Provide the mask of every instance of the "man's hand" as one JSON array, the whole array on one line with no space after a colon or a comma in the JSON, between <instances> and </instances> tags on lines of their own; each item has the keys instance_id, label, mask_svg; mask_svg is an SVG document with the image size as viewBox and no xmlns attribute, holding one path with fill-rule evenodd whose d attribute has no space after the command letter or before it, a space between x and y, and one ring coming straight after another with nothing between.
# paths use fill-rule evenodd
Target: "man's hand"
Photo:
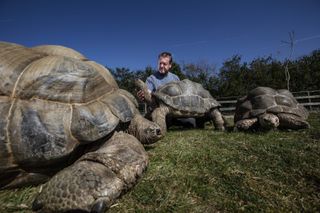
<instances>
[{"instance_id":1,"label":"man's hand","mask_svg":"<svg viewBox=\"0 0 320 213\"><path fill-rule=\"evenodd\" d=\"M145 95L143 91L141 90L140 89L137 93L137 95L140 101L144 101L145 99Z\"/></svg>"}]
</instances>

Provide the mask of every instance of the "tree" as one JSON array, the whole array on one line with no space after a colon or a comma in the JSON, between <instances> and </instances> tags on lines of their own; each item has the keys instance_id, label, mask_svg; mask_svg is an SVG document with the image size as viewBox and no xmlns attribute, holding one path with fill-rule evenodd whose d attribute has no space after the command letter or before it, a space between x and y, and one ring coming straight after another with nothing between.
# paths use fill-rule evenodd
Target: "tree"
<instances>
[{"instance_id":1,"label":"tree","mask_svg":"<svg viewBox=\"0 0 320 213\"><path fill-rule=\"evenodd\" d=\"M134 82L135 76L133 72L132 72L127 68L115 68L115 70L111 69L110 70L111 74L113 75L115 79L118 84L118 86L122 89L124 89L128 91L134 91L135 87Z\"/></svg>"},{"instance_id":2,"label":"tree","mask_svg":"<svg viewBox=\"0 0 320 213\"><path fill-rule=\"evenodd\" d=\"M283 66L280 62L273 59L269 56L270 57L263 58L259 58L255 59L251 62L249 67L251 71L250 80L250 86L246 89L250 90L256 87L260 86L264 86L271 87L277 89L282 89L286 88L284 75L279 71L283 70Z\"/></svg>"},{"instance_id":3,"label":"tree","mask_svg":"<svg viewBox=\"0 0 320 213\"><path fill-rule=\"evenodd\" d=\"M171 72L175 74L182 80L186 78L186 77L182 71L180 65L177 63L173 61L172 63Z\"/></svg>"},{"instance_id":4,"label":"tree","mask_svg":"<svg viewBox=\"0 0 320 213\"><path fill-rule=\"evenodd\" d=\"M281 62L274 59L270 56L256 58L249 62L241 62L241 56L235 55L225 61L220 69L218 74L215 66L211 65L204 61L196 63L182 63L183 70L178 63L173 62L171 72L175 73L182 80L186 78L199 83L215 97L230 96L234 96L238 97L247 94L247 92L256 87L261 86L271 87L275 89L283 89L287 86L286 76L282 73L286 66L291 75L290 88L292 91L311 90L319 90L320 80L320 50L314 50L311 54L302 57L294 61L289 61ZM138 78L145 81L147 77L156 71L150 66L144 69L133 72L126 68L121 68L109 69L117 82L120 88L125 89L131 92L135 95L135 89L134 80Z\"/></svg>"},{"instance_id":5,"label":"tree","mask_svg":"<svg viewBox=\"0 0 320 213\"><path fill-rule=\"evenodd\" d=\"M140 70L136 71L134 75L136 79L142 79L140 80L145 81L149 75L150 77L150 75L156 71L150 66L148 66L144 69L146 70Z\"/></svg>"},{"instance_id":6,"label":"tree","mask_svg":"<svg viewBox=\"0 0 320 213\"><path fill-rule=\"evenodd\" d=\"M250 81L249 74L250 70L248 68L247 63L242 63L241 65L241 56L237 55L235 55L230 59L225 61L220 69L219 78L220 82L219 87L219 92L220 96L240 96L246 94L248 90L248 88L251 82Z\"/></svg>"},{"instance_id":7,"label":"tree","mask_svg":"<svg viewBox=\"0 0 320 213\"><path fill-rule=\"evenodd\" d=\"M183 72L187 78L195 82L197 82L201 84L206 89L210 91L210 89L215 90L217 87L217 83L216 66L212 64L210 64L205 61L199 61L201 62L193 63L183 64ZM212 84L216 83L215 84L215 85Z\"/></svg>"},{"instance_id":8,"label":"tree","mask_svg":"<svg viewBox=\"0 0 320 213\"><path fill-rule=\"evenodd\" d=\"M319 89L320 81L320 50L314 50L310 55L304 56L297 60L293 62L292 63L289 67L291 74L291 79L292 89L293 91L310 90L317 90Z\"/></svg>"}]
</instances>

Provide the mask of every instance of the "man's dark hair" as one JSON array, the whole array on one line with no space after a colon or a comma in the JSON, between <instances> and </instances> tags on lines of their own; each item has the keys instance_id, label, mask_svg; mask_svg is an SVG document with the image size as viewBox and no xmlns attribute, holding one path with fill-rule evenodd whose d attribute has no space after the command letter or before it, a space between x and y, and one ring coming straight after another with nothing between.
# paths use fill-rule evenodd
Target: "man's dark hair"
<instances>
[{"instance_id":1,"label":"man's dark hair","mask_svg":"<svg viewBox=\"0 0 320 213\"><path fill-rule=\"evenodd\" d=\"M169 57L170 58L169 63L172 64L173 59L172 58L172 54L168 52L163 52L159 54L158 58L163 57Z\"/></svg>"}]
</instances>

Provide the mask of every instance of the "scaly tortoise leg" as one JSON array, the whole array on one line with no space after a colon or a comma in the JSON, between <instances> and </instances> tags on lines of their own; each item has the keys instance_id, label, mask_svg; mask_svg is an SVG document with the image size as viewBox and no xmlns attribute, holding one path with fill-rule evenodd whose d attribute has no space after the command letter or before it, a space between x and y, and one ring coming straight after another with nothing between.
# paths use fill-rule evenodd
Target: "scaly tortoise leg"
<instances>
[{"instance_id":1,"label":"scaly tortoise leg","mask_svg":"<svg viewBox=\"0 0 320 213\"><path fill-rule=\"evenodd\" d=\"M96 151L89 152L84 155L72 165L64 169L58 173L48 182L44 185L42 190L33 203L33 210L40 212L51 212L84 211L90 212L92 211L101 213L106 211L120 195L132 188L148 165L148 156L142 144L133 136L122 132L116 133Z\"/></svg>"},{"instance_id":2,"label":"scaly tortoise leg","mask_svg":"<svg viewBox=\"0 0 320 213\"><path fill-rule=\"evenodd\" d=\"M166 117L170 112L171 111L169 107L162 105L160 107L155 109L152 113L152 120L159 125L161 129L161 133L164 135L165 135L167 131L166 118Z\"/></svg>"},{"instance_id":3,"label":"scaly tortoise leg","mask_svg":"<svg viewBox=\"0 0 320 213\"><path fill-rule=\"evenodd\" d=\"M258 122L258 118L252 118L248 119L244 119L240 120L235 123L235 130L248 130Z\"/></svg>"},{"instance_id":4,"label":"scaly tortoise leg","mask_svg":"<svg viewBox=\"0 0 320 213\"><path fill-rule=\"evenodd\" d=\"M221 113L218 109L213 109L212 111L211 109L210 115L212 119L216 130L219 130L224 131L225 129L224 123L225 124L223 117Z\"/></svg>"}]
</instances>

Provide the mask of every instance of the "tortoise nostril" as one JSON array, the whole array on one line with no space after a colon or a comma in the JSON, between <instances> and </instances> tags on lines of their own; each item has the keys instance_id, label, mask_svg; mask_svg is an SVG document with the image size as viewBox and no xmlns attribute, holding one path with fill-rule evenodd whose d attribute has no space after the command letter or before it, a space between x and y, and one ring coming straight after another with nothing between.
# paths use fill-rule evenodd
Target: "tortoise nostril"
<instances>
[{"instance_id":1,"label":"tortoise nostril","mask_svg":"<svg viewBox=\"0 0 320 213\"><path fill-rule=\"evenodd\" d=\"M156 134L159 135L161 134L161 130L160 129L156 129Z\"/></svg>"}]
</instances>

